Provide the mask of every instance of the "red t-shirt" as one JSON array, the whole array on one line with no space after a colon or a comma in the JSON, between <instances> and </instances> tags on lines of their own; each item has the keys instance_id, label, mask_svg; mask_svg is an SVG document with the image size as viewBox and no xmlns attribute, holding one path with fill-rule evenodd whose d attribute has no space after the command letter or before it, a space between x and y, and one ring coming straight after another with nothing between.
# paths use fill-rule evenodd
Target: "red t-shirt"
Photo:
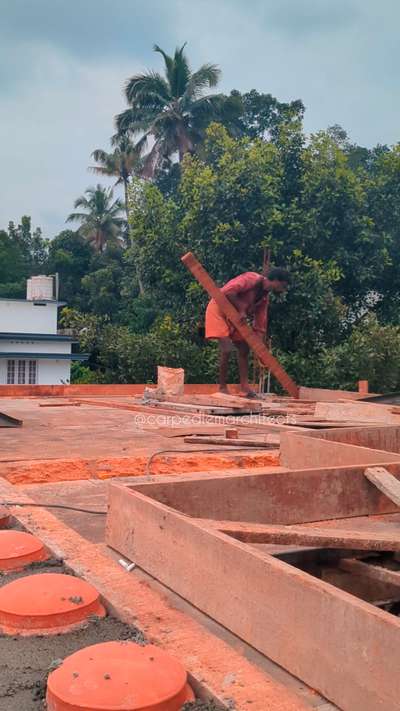
<instances>
[{"instance_id":1,"label":"red t-shirt","mask_svg":"<svg viewBox=\"0 0 400 711\"><path fill-rule=\"evenodd\" d=\"M220 290L225 294L234 293L238 295L245 311L250 317L254 315L254 326L256 330L265 331L266 323L266 307L268 299L268 295L264 293L260 299L255 304L253 300L253 291L262 280L261 275L255 272L245 272L227 282Z\"/></svg>"}]
</instances>

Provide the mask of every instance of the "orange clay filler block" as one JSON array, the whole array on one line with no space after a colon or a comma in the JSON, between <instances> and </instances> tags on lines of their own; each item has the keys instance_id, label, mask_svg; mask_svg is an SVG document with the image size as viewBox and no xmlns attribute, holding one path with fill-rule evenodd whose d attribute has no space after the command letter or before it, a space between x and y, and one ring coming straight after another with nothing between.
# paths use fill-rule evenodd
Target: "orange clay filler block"
<instances>
[{"instance_id":1,"label":"orange clay filler block","mask_svg":"<svg viewBox=\"0 0 400 711\"><path fill-rule=\"evenodd\" d=\"M193 701L195 697L187 681L187 673L179 662L157 647L151 645L141 646L132 642L113 641L90 646L80 650L65 659L61 666L49 675L47 689L47 705L48 711L131 711L180 711L186 702Z\"/></svg>"},{"instance_id":2,"label":"orange clay filler block","mask_svg":"<svg viewBox=\"0 0 400 711\"><path fill-rule=\"evenodd\" d=\"M192 253L189 252L180 259L197 280L215 301L222 312L226 316L249 346L253 351L262 365L270 370L275 377L282 386L292 397L299 398L299 388L282 367L277 360L268 350L262 341L248 325L242 322L236 309L218 287L200 263Z\"/></svg>"}]
</instances>

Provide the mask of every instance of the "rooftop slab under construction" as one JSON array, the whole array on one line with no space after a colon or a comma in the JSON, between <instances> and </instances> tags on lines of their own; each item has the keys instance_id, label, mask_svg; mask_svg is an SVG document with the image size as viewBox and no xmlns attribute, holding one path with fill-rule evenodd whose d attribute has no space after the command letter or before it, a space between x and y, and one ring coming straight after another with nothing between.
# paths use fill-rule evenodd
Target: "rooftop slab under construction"
<instances>
[{"instance_id":1,"label":"rooftop slab under construction","mask_svg":"<svg viewBox=\"0 0 400 711\"><path fill-rule=\"evenodd\" d=\"M147 414L144 407L134 404L133 398L123 397L110 397L100 402L97 398L73 401L55 397L49 398L2 398L3 409L8 413L23 420L24 425L16 429L2 429L0 456L0 474L13 483L42 482L99 478L104 479L115 476L147 474L147 464L150 456L167 448L169 459L154 456L150 473L171 474L172 463L177 473L205 469L218 469L231 466L235 467L277 465L278 458L274 452L243 449L220 453L220 448L207 444L209 452L202 455L201 464L198 456L190 454L199 450L199 446L188 446L181 437L173 437L175 428L183 427L187 433L199 431L224 431L224 425L214 425L212 415L208 424L196 414L164 413L150 410Z\"/></svg>"},{"instance_id":2,"label":"rooftop slab under construction","mask_svg":"<svg viewBox=\"0 0 400 711\"><path fill-rule=\"evenodd\" d=\"M149 638L182 660L198 698L211 699L222 708L287 711L309 709L354 711L397 710L398 658L400 579L400 511L394 500L377 487L400 479L400 436L396 408L362 418L364 403L350 404L346 414L340 393L333 393L325 418L316 391L296 404L290 399L273 398L250 424L241 416L207 415L193 392L193 406L163 402L156 408L141 401L141 392L120 392L113 387L98 393L68 390L1 398L2 411L23 421L22 427L2 430L0 454L0 501L22 502L27 506L8 508L21 527L38 536L49 551L99 590L104 606L122 620L138 626ZM251 447L232 445L225 440L227 428L240 441L253 443ZM199 436L211 442L197 444ZM330 396L321 392L321 403ZM131 560L137 565L127 572ZM97 510L93 515L79 510Z\"/></svg>"}]
</instances>

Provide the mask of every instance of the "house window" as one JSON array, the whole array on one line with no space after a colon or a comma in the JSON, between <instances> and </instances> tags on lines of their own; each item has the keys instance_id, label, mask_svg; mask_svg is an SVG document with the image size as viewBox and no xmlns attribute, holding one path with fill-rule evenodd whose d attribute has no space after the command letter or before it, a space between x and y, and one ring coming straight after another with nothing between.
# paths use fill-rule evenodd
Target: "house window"
<instances>
[{"instance_id":1,"label":"house window","mask_svg":"<svg viewBox=\"0 0 400 711\"><path fill-rule=\"evenodd\" d=\"M24 360L18 360L18 384L25 384L25 371L26 361Z\"/></svg>"},{"instance_id":2,"label":"house window","mask_svg":"<svg viewBox=\"0 0 400 711\"><path fill-rule=\"evenodd\" d=\"M37 362L34 360L29 360L29 376L28 380L29 384L36 384L37 376Z\"/></svg>"},{"instance_id":3,"label":"house window","mask_svg":"<svg viewBox=\"0 0 400 711\"><path fill-rule=\"evenodd\" d=\"M15 382L15 360L7 360L7 384L14 384Z\"/></svg>"},{"instance_id":4,"label":"house window","mask_svg":"<svg viewBox=\"0 0 400 711\"><path fill-rule=\"evenodd\" d=\"M37 384L37 377L38 369L36 360L13 360L7 360L7 384Z\"/></svg>"}]
</instances>

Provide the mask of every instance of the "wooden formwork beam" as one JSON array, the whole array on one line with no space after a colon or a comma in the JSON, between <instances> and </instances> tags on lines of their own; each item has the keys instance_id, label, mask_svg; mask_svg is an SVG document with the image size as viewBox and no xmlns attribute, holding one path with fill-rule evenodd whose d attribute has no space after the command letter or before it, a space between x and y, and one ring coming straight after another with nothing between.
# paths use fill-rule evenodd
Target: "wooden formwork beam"
<instances>
[{"instance_id":1,"label":"wooden formwork beam","mask_svg":"<svg viewBox=\"0 0 400 711\"><path fill-rule=\"evenodd\" d=\"M400 528L399 535L393 535L393 532L387 533L367 531L346 530L327 528L321 528L317 526L290 526L259 524L250 524L243 522L221 521L197 519L197 522L209 528L223 532L242 542L264 544L276 544L306 546L316 546L326 548L377 551L393 551L400 552Z\"/></svg>"},{"instance_id":2,"label":"wooden formwork beam","mask_svg":"<svg viewBox=\"0 0 400 711\"><path fill-rule=\"evenodd\" d=\"M362 600L244 543L210 529L152 498L149 484L149 497L114 482L110 486L107 543L201 610L335 703L343 711L397 711L400 694L400 619ZM311 491L304 496L313 497Z\"/></svg>"},{"instance_id":3,"label":"wooden formwork beam","mask_svg":"<svg viewBox=\"0 0 400 711\"><path fill-rule=\"evenodd\" d=\"M379 565L368 564L359 560L347 558L343 558L338 563L339 568L344 571L367 578L371 580L389 585L394 585L400 587L400 571L393 570L379 566Z\"/></svg>"},{"instance_id":4,"label":"wooden formwork beam","mask_svg":"<svg viewBox=\"0 0 400 711\"><path fill-rule=\"evenodd\" d=\"M263 342L247 324L242 321L237 310L218 287L201 264L190 251L181 258L181 260L192 274L208 293L210 297L214 299L222 312L228 319L253 351L262 365L266 368L270 370L275 377L282 386L292 397L299 398L299 389L296 384L283 368L278 361L268 350Z\"/></svg>"},{"instance_id":5,"label":"wooden formwork beam","mask_svg":"<svg viewBox=\"0 0 400 711\"><path fill-rule=\"evenodd\" d=\"M370 484L364 475L365 465L354 466L335 467L328 469L292 470L264 468L219 472L218 476L206 472L167 479L159 477L155 483L135 483L134 489L154 498L194 518L237 521L244 521L248 523L260 523L293 525L331 520L398 512L397 506ZM384 464L400 481L400 463L394 464ZM198 483L201 476L201 487Z\"/></svg>"}]
</instances>

